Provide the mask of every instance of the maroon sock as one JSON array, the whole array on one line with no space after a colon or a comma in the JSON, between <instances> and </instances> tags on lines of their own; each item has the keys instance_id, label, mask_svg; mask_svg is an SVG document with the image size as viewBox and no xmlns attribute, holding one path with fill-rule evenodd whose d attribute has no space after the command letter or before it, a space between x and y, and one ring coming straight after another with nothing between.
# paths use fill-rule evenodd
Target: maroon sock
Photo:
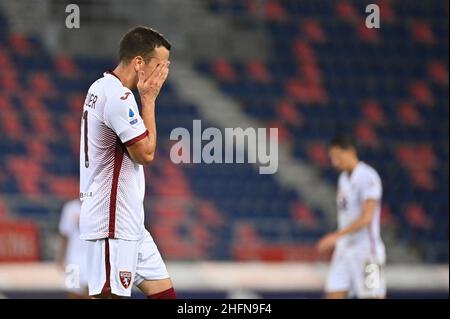
<instances>
[{"instance_id":1,"label":"maroon sock","mask_svg":"<svg viewBox=\"0 0 450 319\"><path fill-rule=\"evenodd\" d=\"M176 294L174 289L173 287L171 288L166 290L158 293L147 296L147 299L176 299Z\"/></svg>"}]
</instances>

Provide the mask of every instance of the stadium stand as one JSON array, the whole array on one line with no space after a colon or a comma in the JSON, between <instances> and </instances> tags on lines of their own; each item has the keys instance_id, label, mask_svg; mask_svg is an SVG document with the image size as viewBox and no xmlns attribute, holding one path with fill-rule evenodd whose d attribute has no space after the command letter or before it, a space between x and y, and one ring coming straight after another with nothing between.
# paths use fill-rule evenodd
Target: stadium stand
<instances>
[{"instance_id":1,"label":"stadium stand","mask_svg":"<svg viewBox=\"0 0 450 319\"><path fill-rule=\"evenodd\" d=\"M361 143L361 157L379 170L384 184L383 224L394 231L394 240L418 249L423 262L448 262L448 41L444 2L401 2L379 1L383 12L381 30L358 28L354 21L364 10L357 1L319 2L320 6L298 1L268 1L262 11L252 1L208 0L209 10L215 14L255 20L265 31L272 44L271 58L267 60L231 61L224 57L196 63L197 70L215 79L225 93L238 99L246 113L262 121L269 127L278 127L281 141L288 144L296 157L317 167L328 182L334 185L337 176L328 163L326 143L338 131L353 133ZM200 118L195 105L185 104L168 81L158 101L157 114L160 144L154 164L146 168L147 190L146 204L148 224L165 258L179 260L317 260L313 244L325 231L322 221L327 217L323 212L307 205L294 191L281 187L273 177L255 174L254 167L246 164L229 166L198 164L173 165L169 160L169 133L175 126L190 127L193 119ZM51 56L38 38L10 32L0 11L0 163L0 219L25 219L34 221L43 233L48 222L56 225L59 209L64 201L77 196L80 111L88 85L114 65L115 61L66 55ZM50 257L42 252L41 259Z\"/></svg>"}]
</instances>

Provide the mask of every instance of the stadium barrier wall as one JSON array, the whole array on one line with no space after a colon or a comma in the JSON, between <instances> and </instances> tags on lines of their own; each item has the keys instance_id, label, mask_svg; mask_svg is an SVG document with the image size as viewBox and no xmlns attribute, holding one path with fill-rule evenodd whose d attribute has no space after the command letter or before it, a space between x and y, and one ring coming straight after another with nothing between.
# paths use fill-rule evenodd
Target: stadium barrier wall
<instances>
[{"instance_id":1,"label":"stadium barrier wall","mask_svg":"<svg viewBox=\"0 0 450 319\"><path fill-rule=\"evenodd\" d=\"M282 263L240 262L168 262L167 266L177 290L183 291L254 291L277 292L302 291L322 291L328 268L326 263L308 263L286 262ZM0 263L0 292L17 291L64 291L66 274L52 262L40 262L38 263ZM432 291L449 292L449 264L442 265L404 264L394 264L386 266L386 273L388 289L407 291Z\"/></svg>"}]
</instances>

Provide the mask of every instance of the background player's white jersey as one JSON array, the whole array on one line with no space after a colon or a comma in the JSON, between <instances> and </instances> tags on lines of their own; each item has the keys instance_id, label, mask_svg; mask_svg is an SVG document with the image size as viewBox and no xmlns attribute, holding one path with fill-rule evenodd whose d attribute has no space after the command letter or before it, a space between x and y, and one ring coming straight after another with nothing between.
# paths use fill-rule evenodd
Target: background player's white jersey
<instances>
[{"instance_id":1,"label":"background player's white jersey","mask_svg":"<svg viewBox=\"0 0 450 319\"><path fill-rule=\"evenodd\" d=\"M81 271L86 271L86 265L87 245L86 241L80 239L79 222L81 207L81 202L78 199L67 202L63 207L59 224L59 233L67 237L68 241L65 259L65 265L73 264L79 266Z\"/></svg>"},{"instance_id":2,"label":"background player's white jersey","mask_svg":"<svg viewBox=\"0 0 450 319\"><path fill-rule=\"evenodd\" d=\"M143 203L145 188L143 166L133 162L127 152L126 147L146 137L148 133L141 117L133 94L128 88L124 87L118 78L111 72L106 72L104 76L93 83L89 89L84 105L81 129L80 156L80 197L82 204L80 223L81 239L88 239L117 238L131 240L137 240L143 236L144 226L144 216Z\"/></svg>"},{"instance_id":3,"label":"background player's white jersey","mask_svg":"<svg viewBox=\"0 0 450 319\"><path fill-rule=\"evenodd\" d=\"M382 190L382 184L379 176L375 169L363 162L359 162L350 175L346 172L341 173L339 177L337 198L338 214L338 228L342 229L348 226L356 220L362 213L364 201L370 199L377 200L377 205L371 223L365 228L353 233L351 233L340 238L336 246L336 253L339 254L349 250L369 250L374 262L381 263L385 263L385 248L380 235L380 221Z\"/></svg>"}]
</instances>

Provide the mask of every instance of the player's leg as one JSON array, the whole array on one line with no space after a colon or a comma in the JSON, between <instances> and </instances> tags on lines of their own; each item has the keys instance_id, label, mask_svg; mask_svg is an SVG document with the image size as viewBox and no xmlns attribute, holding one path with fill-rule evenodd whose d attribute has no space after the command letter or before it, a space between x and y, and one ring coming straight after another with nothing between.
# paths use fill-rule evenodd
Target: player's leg
<instances>
[{"instance_id":1,"label":"player's leg","mask_svg":"<svg viewBox=\"0 0 450 319\"><path fill-rule=\"evenodd\" d=\"M103 239L95 242L88 251L88 270L89 268L88 278L89 294L95 298L116 298L131 297L132 282L134 275L136 264L136 260L138 241L132 241L116 239Z\"/></svg>"},{"instance_id":2,"label":"player's leg","mask_svg":"<svg viewBox=\"0 0 450 319\"><path fill-rule=\"evenodd\" d=\"M158 280L144 280L137 286L148 298L153 299L175 299L175 292L173 288L172 282L170 278Z\"/></svg>"},{"instance_id":3,"label":"player's leg","mask_svg":"<svg viewBox=\"0 0 450 319\"><path fill-rule=\"evenodd\" d=\"M348 292L345 290L341 291L326 291L325 296L326 299L346 299L348 295Z\"/></svg>"},{"instance_id":4,"label":"player's leg","mask_svg":"<svg viewBox=\"0 0 450 319\"><path fill-rule=\"evenodd\" d=\"M332 260L330 265L330 269L327 278L325 288L325 299L344 299L348 297L349 290L351 289L351 278L348 269L346 265L346 260L345 256L336 254L336 251L333 255Z\"/></svg>"},{"instance_id":5,"label":"player's leg","mask_svg":"<svg viewBox=\"0 0 450 319\"><path fill-rule=\"evenodd\" d=\"M90 299L88 287L88 282L87 273L88 275L87 266L87 261L85 257L85 254L79 253L76 257L74 264L79 265L79 286L78 288L74 288L73 290L69 292L68 297L70 299Z\"/></svg>"},{"instance_id":6,"label":"player's leg","mask_svg":"<svg viewBox=\"0 0 450 319\"><path fill-rule=\"evenodd\" d=\"M90 299L88 290L87 285L81 285L80 288L71 290L67 293L67 299Z\"/></svg>"},{"instance_id":7,"label":"player's leg","mask_svg":"<svg viewBox=\"0 0 450 319\"><path fill-rule=\"evenodd\" d=\"M352 279L355 283L356 297L362 299L384 299L386 292L386 286L384 272L384 266L378 263L373 262L370 254L363 254L361 253L353 259L350 264L350 268L352 269Z\"/></svg>"},{"instance_id":8,"label":"player's leg","mask_svg":"<svg viewBox=\"0 0 450 319\"><path fill-rule=\"evenodd\" d=\"M140 242L137 259L135 283L142 292L150 299L175 299L176 297L172 282L167 271L165 264L159 252L157 247L149 233L147 232Z\"/></svg>"},{"instance_id":9,"label":"player's leg","mask_svg":"<svg viewBox=\"0 0 450 319\"><path fill-rule=\"evenodd\" d=\"M130 297L134 279L136 275L136 258L138 251L139 241L134 240L110 239L110 259L111 267L110 286L113 299L115 296L122 297Z\"/></svg>"},{"instance_id":10,"label":"player's leg","mask_svg":"<svg viewBox=\"0 0 450 319\"><path fill-rule=\"evenodd\" d=\"M91 240L87 241L87 272L86 272L88 284L89 295L93 298L106 298L110 297L109 291L103 290L106 281L107 265L105 256L106 250L106 239L100 239L98 240Z\"/></svg>"},{"instance_id":11,"label":"player's leg","mask_svg":"<svg viewBox=\"0 0 450 319\"><path fill-rule=\"evenodd\" d=\"M69 299L90 299L89 297L88 286L86 276L87 276L85 267L79 267L80 271L79 270L79 275L74 278L73 279L73 280L77 280L77 282L69 282L71 283L66 282L66 285L72 285L67 287L67 291L66 298ZM71 265L78 265L78 263L76 263L72 262Z\"/></svg>"}]
</instances>

